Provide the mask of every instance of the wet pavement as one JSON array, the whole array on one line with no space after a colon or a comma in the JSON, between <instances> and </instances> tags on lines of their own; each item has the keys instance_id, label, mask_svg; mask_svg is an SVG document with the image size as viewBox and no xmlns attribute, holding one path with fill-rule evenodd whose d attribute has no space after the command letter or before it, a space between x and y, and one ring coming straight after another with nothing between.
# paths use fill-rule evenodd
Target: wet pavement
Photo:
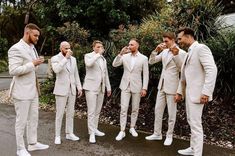
<instances>
[{"instance_id":1,"label":"wet pavement","mask_svg":"<svg viewBox=\"0 0 235 156\"><path fill-rule=\"evenodd\" d=\"M62 145L54 145L54 134L55 112L50 112L40 111L39 127L38 128L38 141L50 145L49 149L41 151L37 151L31 152L32 156L179 156L176 150L186 148L189 146L189 142L184 140L174 139L173 144L169 147L164 146L162 141L146 141L144 136L150 135L143 132L139 132L139 137L135 138L131 136L126 129L126 137L121 141L116 141L115 138L119 131L119 127L111 125L100 124L99 129L105 132L107 136L101 137L96 137L97 143L95 144L91 144L87 141L89 137L87 133L87 121L75 118L74 123L74 133L80 137L80 141L73 142L65 139L64 124L62 130ZM14 127L15 123L15 115L14 106L0 103L0 156L12 156L16 155L16 147ZM204 144L204 156L235 156L235 150L224 149L224 148ZM11 77L6 73L0 73L0 90L7 89L9 88ZM42 72L45 77L46 66L43 66Z\"/></svg>"},{"instance_id":2,"label":"wet pavement","mask_svg":"<svg viewBox=\"0 0 235 156\"><path fill-rule=\"evenodd\" d=\"M55 112L50 112L40 111L40 115L38 131L38 141L51 145L49 149L43 151L39 151L29 152L34 156L100 156L165 156L177 156L177 150L182 148L186 148L190 143L182 140L174 139L173 145L169 147L163 146L163 141L147 141L143 138L148 134L140 132L139 137L135 138L133 137L126 131L127 136L123 140L119 142L115 140L115 136L118 134L119 128L115 126L109 125L100 124L100 130L105 132L107 136L101 137L96 137L98 143L94 144L90 144L88 141L87 126L86 120L75 118L74 123L74 133L80 137L80 141L70 141L65 139L64 126L62 128L62 145L54 145L54 124ZM14 106L5 104L0 104L0 151L1 151L0 155L5 156L11 156L15 155L16 149L15 136L14 131L15 115ZM216 146L206 145L204 143L204 156L235 156L235 151L222 148Z\"/></svg>"}]
</instances>

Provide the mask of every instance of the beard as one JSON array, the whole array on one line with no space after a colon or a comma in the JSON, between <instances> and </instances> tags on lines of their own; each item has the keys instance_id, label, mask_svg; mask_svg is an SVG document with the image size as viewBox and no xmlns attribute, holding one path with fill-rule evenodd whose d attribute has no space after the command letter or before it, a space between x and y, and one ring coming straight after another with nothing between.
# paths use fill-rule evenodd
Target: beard
<instances>
[{"instance_id":1,"label":"beard","mask_svg":"<svg viewBox=\"0 0 235 156\"><path fill-rule=\"evenodd\" d=\"M134 48L130 49L131 54L132 53L134 53L138 50Z\"/></svg>"},{"instance_id":2,"label":"beard","mask_svg":"<svg viewBox=\"0 0 235 156\"><path fill-rule=\"evenodd\" d=\"M30 43L34 45L38 44L37 43L37 40L33 40L31 36L29 34L29 40L28 38L29 42Z\"/></svg>"},{"instance_id":3,"label":"beard","mask_svg":"<svg viewBox=\"0 0 235 156\"><path fill-rule=\"evenodd\" d=\"M190 45L185 43L181 43L180 45L179 43L179 47L185 50L187 50L190 46Z\"/></svg>"},{"instance_id":4,"label":"beard","mask_svg":"<svg viewBox=\"0 0 235 156\"><path fill-rule=\"evenodd\" d=\"M61 50L62 55L65 56L66 56L66 54L67 52L63 50Z\"/></svg>"}]
</instances>

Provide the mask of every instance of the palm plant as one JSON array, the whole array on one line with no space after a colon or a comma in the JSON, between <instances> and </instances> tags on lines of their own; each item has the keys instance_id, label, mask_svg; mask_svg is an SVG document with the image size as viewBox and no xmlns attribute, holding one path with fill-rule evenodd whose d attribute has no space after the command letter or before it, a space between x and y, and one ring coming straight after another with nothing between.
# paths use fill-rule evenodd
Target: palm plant
<instances>
[{"instance_id":1,"label":"palm plant","mask_svg":"<svg viewBox=\"0 0 235 156\"><path fill-rule=\"evenodd\" d=\"M205 40L209 38L217 35L217 30L219 29L219 25L215 26L216 18L221 15L223 8L220 3L215 2L217 1L211 0L189 0L191 1L185 0L179 0L174 7L175 15L176 27L190 27L195 30L196 35L198 40Z\"/></svg>"},{"instance_id":2,"label":"palm plant","mask_svg":"<svg viewBox=\"0 0 235 156\"><path fill-rule=\"evenodd\" d=\"M230 97L230 98L234 97L235 93L235 80L234 82L235 76L235 70L234 72L235 66L235 28L232 32L232 30L223 31L219 33L221 34L217 36L212 38L207 41L209 46L212 51L217 65L218 71L215 94L219 97Z\"/></svg>"}]
</instances>

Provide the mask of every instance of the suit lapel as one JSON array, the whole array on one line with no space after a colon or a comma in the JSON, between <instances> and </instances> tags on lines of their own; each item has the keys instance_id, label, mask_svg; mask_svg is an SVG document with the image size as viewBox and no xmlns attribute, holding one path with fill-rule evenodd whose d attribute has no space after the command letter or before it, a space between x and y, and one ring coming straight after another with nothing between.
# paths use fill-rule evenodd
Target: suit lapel
<instances>
[{"instance_id":1,"label":"suit lapel","mask_svg":"<svg viewBox=\"0 0 235 156\"><path fill-rule=\"evenodd\" d=\"M129 71L132 71L134 69L131 69L131 54L130 53L126 55L128 55L128 57L127 62L128 60L127 66ZM134 67L133 66L133 68L134 68Z\"/></svg>"},{"instance_id":2,"label":"suit lapel","mask_svg":"<svg viewBox=\"0 0 235 156\"><path fill-rule=\"evenodd\" d=\"M77 60L76 59L72 57L71 58L71 62L69 71L72 72L73 72L73 71L74 67L73 69L75 62L73 62Z\"/></svg>"},{"instance_id":3,"label":"suit lapel","mask_svg":"<svg viewBox=\"0 0 235 156\"><path fill-rule=\"evenodd\" d=\"M169 60L168 57L168 51L162 52L163 53L162 56L162 60L163 66L165 69L167 65Z\"/></svg>"},{"instance_id":4,"label":"suit lapel","mask_svg":"<svg viewBox=\"0 0 235 156\"><path fill-rule=\"evenodd\" d=\"M72 58L68 59L69 62L70 60L70 67L68 67L68 63L67 61L66 68L68 71L69 72L71 72L71 61L72 63L71 59Z\"/></svg>"},{"instance_id":5,"label":"suit lapel","mask_svg":"<svg viewBox=\"0 0 235 156\"><path fill-rule=\"evenodd\" d=\"M198 43L196 40L193 44L193 46L192 44L188 51L188 56L186 64L188 64L188 63L192 56L194 52L193 52L196 47L197 47Z\"/></svg>"},{"instance_id":6,"label":"suit lapel","mask_svg":"<svg viewBox=\"0 0 235 156\"><path fill-rule=\"evenodd\" d=\"M168 52L166 58L167 60L165 65L166 67L173 58L173 55L168 54L170 52ZM170 55L170 56L169 57L169 55Z\"/></svg>"},{"instance_id":7,"label":"suit lapel","mask_svg":"<svg viewBox=\"0 0 235 156\"><path fill-rule=\"evenodd\" d=\"M20 41L21 42L21 46L22 46L24 50L25 48L25 53L24 53L29 59L30 60L34 60L34 56L33 58L31 51L30 52L29 47L27 47L26 43L23 42L25 41Z\"/></svg>"},{"instance_id":8,"label":"suit lapel","mask_svg":"<svg viewBox=\"0 0 235 156\"><path fill-rule=\"evenodd\" d=\"M187 58L186 63L187 65L193 53L193 50L190 50L188 53L188 57Z\"/></svg>"},{"instance_id":9,"label":"suit lapel","mask_svg":"<svg viewBox=\"0 0 235 156\"><path fill-rule=\"evenodd\" d=\"M185 66L187 62L188 58L188 52L187 54L184 58L183 63L181 68L182 70Z\"/></svg>"},{"instance_id":10,"label":"suit lapel","mask_svg":"<svg viewBox=\"0 0 235 156\"><path fill-rule=\"evenodd\" d=\"M104 59L102 55L97 61L98 61L99 66L102 71L104 70ZM102 60L99 60L100 59Z\"/></svg>"},{"instance_id":11,"label":"suit lapel","mask_svg":"<svg viewBox=\"0 0 235 156\"><path fill-rule=\"evenodd\" d=\"M61 51L58 55L59 59L60 60L64 59L64 57ZM69 73L70 71L67 66L67 64L66 62L64 69L66 69ZM71 62L72 62L72 61L71 60Z\"/></svg>"}]
</instances>

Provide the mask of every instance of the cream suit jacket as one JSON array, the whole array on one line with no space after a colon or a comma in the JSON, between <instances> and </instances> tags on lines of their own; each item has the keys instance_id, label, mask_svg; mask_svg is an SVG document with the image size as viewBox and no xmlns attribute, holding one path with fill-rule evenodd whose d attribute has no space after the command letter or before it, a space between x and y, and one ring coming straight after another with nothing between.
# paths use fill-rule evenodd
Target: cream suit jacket
<instances>
[{"instance_id":1,"label":"cream suit jacket","mask_svg":"<svg viewBox=\"0 0 235 156\"><path fill-rule=\"evenodd\" d=\"M116 56L116 57L113 62L113 66L116 67L122 65L123 65L124 71L121 81L120 86L119 86L121 90L126 90L130 85L130 89L132 93L139 93L143 89L147 90L148 86L149 77L148 58L139 52L138 51L136 61L134 66L132 70L131 67L131 53L125 54L121 56L121 55Z\"/></svg>"},{"instance_id":2,"label":"cream suit jacket","mask_svg":"<svg viewBox=\"0 0 235 156\"><path fill-rule=\"evenodd\" d=\"M217 68L212 54L210 50L206 45L202 44L200 44L196 41L190 46L188 55L184 60L181 71L181 83L182 87L181 91L177 93L184 94L185 86L189 93L189 97L193 103L200 103L200 98L202 94L209 96L209 101L211 101L215 85L217 73Z\"/></svg>"},{"instance_id":3,"label":"cream suit jacket","mask_svg":"<svg viewBox=\"0 0 235 156\"><path fill-rule=\"evenodd\" d=\"M91 91L99 91L99 88L101 84L102 93L103 92L105 92L105 86L107 90L107 91L111 91L111 87L108 73L106 60L102 55L98 54L96 54L93 50L93 52L86 54L84 58L85 58L86 75L84 80L83 89ZM98 59L103 59L103 63L105 64L101 65L99 64Z\"/></svg>"},{"instance_id":4,"label":"cream suit jacket","mask_svg":"<svg viewBox=\"0 0 235 156\"><path fill-rule=\"evenodd\" d=\"M70 57L71 61L71 66L69 69L66 64L70 60L63 56L61 52L60 53L56 55L51 58L51 62L53 71L56 73L56 79L53 94L62 96L66 96L69 94L70 88L71 86L71 91L72 95L76 95L76 89L78 90L82 90L82 88L79 75L78 72L76 59L72 56Z\"/></svg>"},{"instance_id":5,"label":"cream suit jacket","mask_svg":"<svg viewBox=\"0 0 235 156\"><path fill-rule=\"evenodd\" d=\"M162 61L162 70L161 75L158 86L158 90L164 89L163 90L164 92L168 94L176 94L177 91L179 87L179 72L180 74L182 64L186 55L186 53L184 50L180 49L179 50L179 54L175 56L171 53L169 53L169 49L164 49L159 55L157 52L153 51L150 56L149 63L150 64L158 63L158 62Z\"/></svg>"},{"instance_id":6,"label":"cream suit jacket","mask_svg":"<svg viewBox=\"0 0 235 156\"><path fill-rule=\"evenodd\" d=\"M9 96L16 99L25 100L33 99L38 96L38 93L36 75L35 70L36 72L36 68L32 62L33 60L33 55L37 56L37 53L35 49L35 54L32 54L32 51L27 43L21 39L21 40L10 48L8 52L9 66L9 74L13 76L13 78L10 87Z\"/></svg>"}]
</instances>

